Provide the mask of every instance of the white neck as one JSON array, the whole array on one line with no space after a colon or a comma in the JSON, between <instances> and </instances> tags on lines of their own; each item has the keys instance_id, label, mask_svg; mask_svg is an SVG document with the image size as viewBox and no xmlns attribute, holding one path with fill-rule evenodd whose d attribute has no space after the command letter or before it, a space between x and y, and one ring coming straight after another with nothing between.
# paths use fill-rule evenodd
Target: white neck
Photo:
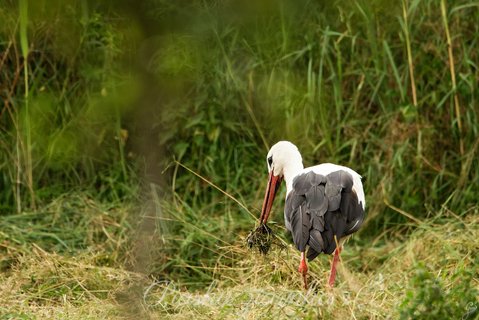
<instances>
[{"instance_id":1,"label":"white neck","mask_svg":"<svg viewBox=\"0 0 479 320\"><path fill-rule=\"evenodd\" d=\"M301 158L297 159L294 159L297 161L291 161L287 163L283 169L284 180L285 180L287 188L287 196L293 187L293 181L296 176L304 169L304 167L302 163Z\"/></svg>"}]
</instances>

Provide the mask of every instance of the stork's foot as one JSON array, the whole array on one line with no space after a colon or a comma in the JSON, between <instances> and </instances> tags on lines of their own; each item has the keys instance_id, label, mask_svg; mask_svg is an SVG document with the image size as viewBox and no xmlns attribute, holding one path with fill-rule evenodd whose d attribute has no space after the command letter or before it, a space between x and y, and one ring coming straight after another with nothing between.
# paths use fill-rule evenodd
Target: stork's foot
<instances>
[{"instance_id":1,"label":"stork's foot","mask_svg":"<svg viewBox=\"0 0 479 320\"><path fill-rule=\"evenodd\" d=\"M298 268L298 273L299 271L302 275L304 284L304 288L307 290L308 289L308 285L307 276L308 269L305 257L305 253L303 252L301 252L301 260L300 264Z\"/></svg>"}]
</instances>

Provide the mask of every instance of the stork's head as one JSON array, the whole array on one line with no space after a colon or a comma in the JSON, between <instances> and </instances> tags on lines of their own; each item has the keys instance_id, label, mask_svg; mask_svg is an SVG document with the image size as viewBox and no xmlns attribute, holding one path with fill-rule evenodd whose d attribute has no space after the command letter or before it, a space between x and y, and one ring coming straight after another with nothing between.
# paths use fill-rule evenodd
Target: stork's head
<instances>
[{"instance_id":1,"label":"stork's head","mask_svg":"<svg viewBox=\"0 0 479 320\"><path fill-rule=\"evenodd\" d=\"M267 155L267 161L269 176L260 219L260 223L266 223L269 216L274 198L285 175L287 176L291 172L293 168L296 169L298 165L302 167L302 160L301 155L295 145L288 141L280 141L271 147Z\"/></svg>"},{"instance_id":2,"label":"stork's head","mask_svg":"<svg viewBox=\"0 0 479 320\"><path fill-rule=\"evenodd\" d=\"M274 176L278 176L283 177L287 169L293 164L298 163L302 163L302 159L301 155L296 146L292 143L288 141L280 141L271 147L267 155L267 159L268 169L269 173L273 173Z\"/></svg>"}]
</instances>

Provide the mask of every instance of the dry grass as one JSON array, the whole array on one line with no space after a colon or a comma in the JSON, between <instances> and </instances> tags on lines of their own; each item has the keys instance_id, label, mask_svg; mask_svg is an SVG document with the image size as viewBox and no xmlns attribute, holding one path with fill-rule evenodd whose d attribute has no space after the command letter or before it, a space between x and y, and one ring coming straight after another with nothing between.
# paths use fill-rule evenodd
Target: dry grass
<instances>
[{"instance_id":1,"label":"dry grass","mask_svg":"<svg viewBox=\"0 0 479 320\"><path fill-rule=\"evenodd\" d=\"M127 270L120 264L101 266L99 256L113 254L110 252L85 252L75 255L48 252L33 244L26 250L12 245L1 253L2 260L11 259L11 268L0 274L0 311L3 319L32 319L36 318L67 319L130 318L142 317L156 319L172 318L177 319L262 319L313 318L374 319L395 318L399 316L399 307L412 285L411 280L419 263L423 264L437 277L441 279L447 291L453 288L459 280L453 276L465 268L473 273L473 287L479 289L476 251L479 252L479 216L473 213L461 218L445 210L440 218L432 219L431 223L418 226L409 236L399 237L394 241L379 238L368 245L359 245L357 240L346 243L335 289L329 289L326 284L329 270L330 257L321 256L310 264L311 288L306 291L301 289L301 279L296 271L299 257L293 246L287 245L283 250L275 246L265 257L254 250L249 250L244 243L246 235L242 235L234 244L218 248L217 262L212 266L202 266L199 262L196 267L210 270L214 279L208 288L193 290L178 280L164 278L160 280ZM468 302L477 305L478 301Z\"/></svg>"},{"instance_id":2,"label":"dry grass","mask_svg":"<svg viewBox=\"0 0 479 320\"><path fill-rule=\"evenodd\" d=\"M396 242L388 242L370 247L346 246L336 288L328 289L326 282L328 277L330 257L322 256L310 264L311 288L307 291L301 290L301 279L295 270L299 261L298 253L291 245L283 250L273 250L268 256L261 256L255 251L250 251L243 246L240 241L235 245L223 248L224 254L235 257L233 265L224 265L220 256L215 269L215 280L207 290L192 292L174 282L158 282L150 285L145 296L145 301L149 314L158 317L184 318L249 319L305 317L310 318L374 319L395 318L399 316L398 308L405 297L407 289L411 287L411 278L414 276L417 264L424 263L433 274L443 279L446 289L456 285L452 276L464 268L475 272L474 287L479 288L478 272L474 255L479 249L479 244L475 240L479 234L479 217L475 215L464 219L457 217L436 224L419 226L411 235Z\"/></svg>"},{"instance_id":3,"label":"dry grass","mask_svg":"<svg viewBox=\"0 0 479 320\"><path fill-rule=\"evenodd\" d=\"M1 312L4 318L63 318L74 319L97 318L107 318L119 314L118 304L113 297L116 292L130 283L138 280L138 276L119 268L100 267L94 264L97 257L93 255L88 255L69 257L62 256L54 253L49 253L37 247L27 254L16 256L16 261L12 269L0 275L0 289L2 293L0 297Z\"/></svg>"}]
</instances>

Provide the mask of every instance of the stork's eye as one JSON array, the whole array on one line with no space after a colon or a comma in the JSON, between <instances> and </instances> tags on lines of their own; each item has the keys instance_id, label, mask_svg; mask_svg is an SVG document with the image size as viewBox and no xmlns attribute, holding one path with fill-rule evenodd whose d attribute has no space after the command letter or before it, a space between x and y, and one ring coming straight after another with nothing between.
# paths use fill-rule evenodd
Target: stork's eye
<instances>
[{"instance_id":1,"label":"stork's eye","mask_svg":"<svg viewBox=\"0 0 479 320\"><path fill-rule=\"evenodd\" d=\"M271 155L269 158L268 156L267 162L268 160L268 164L271 168L273 160L272 156Z\"/></svg>"}]
</instances>

